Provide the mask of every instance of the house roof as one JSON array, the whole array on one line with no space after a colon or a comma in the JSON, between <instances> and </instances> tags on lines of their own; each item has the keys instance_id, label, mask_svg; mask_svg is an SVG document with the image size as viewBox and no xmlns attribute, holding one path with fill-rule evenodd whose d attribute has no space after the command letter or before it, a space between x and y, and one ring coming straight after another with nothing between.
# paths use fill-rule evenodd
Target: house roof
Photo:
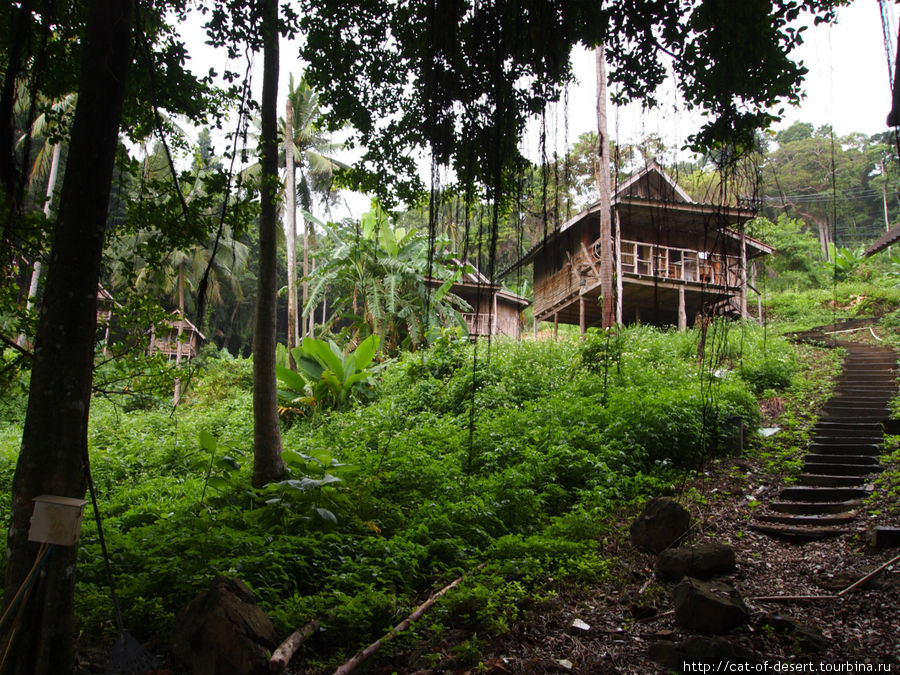
<instances>
[{"instance_id":1,"label":"house roof","mask_svg":"<svg viewBox=\"0 0 900 675\"><path fill-rule=\"evenodd\" d=\"M884 234L862 253L864 257L868 257L877 253L900 241L900 222L891 227L889 231Z\"/></svg>"},{"instance_id":2,"label":"house roof","mask_svg":"<svg viewBox=\"0 0 900 675\"><path fill-rule=\"evenodd\" d=\"M473 264L469 261L464 262L457 258L452 258L453 264L463 271L460 279L455 282L451 288L455 292L459 289L486 289L492 294L496 293L497 297L524 308L531 304L531 300L507 290L500 283L491 283L490 279L485 275ZM432 278L427 280L434 285L441 285L444 281ZM466 267L470 267L472 271L465 271Z\"/></svg>"},{"instance_id":3,"label":"house roof","mask_svg":"<svg viewBox=\"0 0 900 675\"><path fill-rule=\"evenodd\" d=\"M207 339L197 327L188 319L182 316L179 310L176 309L170 314L175 317L173 321L169 322L172 328L177 330L179 327L179 323L181 323L183 328L187 328L191 332L195 333L201 340L206 341Z\"/></svg>"},{"instance_id":4,"label":"house roof","mask_svg":"<svg viewBox=\"0 0 900 675\"><path fill-rule=\"evenodd\" d=\"M612 210L626 206L639 208L662 207L670 211L693 216L715 216L718 223L724 218L733 222L743 222L755 216L752 210L696 202L664 172L662 168L655 160L651 160L648 164L619 186L610 201ZM542 248L571 228L600 212L601 206L598 200L557 227L554 231L538 242L522 257L498 276L502 278L521 266L531 262ZM757 250L756 255L771 254L775 249L750 237L745 237L747 244ZM740 234L723 226L718 228L730 238L740 240Z\"/></svg>"}]
</instances>

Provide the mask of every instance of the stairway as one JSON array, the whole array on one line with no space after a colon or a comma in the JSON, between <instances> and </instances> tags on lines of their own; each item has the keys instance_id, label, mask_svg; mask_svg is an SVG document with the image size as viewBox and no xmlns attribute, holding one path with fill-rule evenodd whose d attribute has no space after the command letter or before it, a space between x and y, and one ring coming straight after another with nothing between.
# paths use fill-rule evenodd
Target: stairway
<instances>
[{"instance_id":1,"label":"stairway","mask_svg":"<svg viewBox=\"0 0 900 675\"><path fill-rule=\"evenodd\" d=\"M796 484L782 489L776 501L770 503L766 511L756 516L750 528L770 535L801 541L841 535L850 532L863 499L872 492L871 478L883 468L877 463L883 436L882 424L890 415L888 404L897 391L897 355L889 348L859 343L828 341L829 345L842 347L848 352L843 362L842 374L814 429L803 471ZM803 338L823 339L824 335L806 334Z\"/></svg>"}]
</instances>

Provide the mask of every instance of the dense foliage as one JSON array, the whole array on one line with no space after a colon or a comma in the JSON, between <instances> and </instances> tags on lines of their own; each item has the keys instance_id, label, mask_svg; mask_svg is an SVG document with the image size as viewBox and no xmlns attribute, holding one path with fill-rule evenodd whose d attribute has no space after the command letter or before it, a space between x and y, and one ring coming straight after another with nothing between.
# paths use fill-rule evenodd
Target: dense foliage
<instances>
[{"instance_id":1,"label":"dense foliage","mask_svg":"<svg viewBox=\"0 0 900 675\"><path fill-rule=\"evenodd\" d=\"M596 554L598 537L612 528L612 509L648 494L675 491L679 472L728 450L734 415L754 430L760 417L754 391L770 394L789 388L797 365L791 346L756 327L716 323L707 335L707 359L697 361L699 335L630 327L616 335L594 334L585 342L496 342L474 346L446 331L427 349L400 357L382 371L372 402L294 422L283 434L290 477L261 491L249 490L251 365L247 359L209 358L176 415L167 407L127 412L112 402L96 401L92 409L91 456L110 549L129 628L141 636L167 629L175 612L217 572L237 576L252 585L283 631L336 607L313 650L325 656L338 647L350 650L381 633L434 585L489 560L484 572L441 605L437 620L476 630L503 631L528 603L562 583L584 583L604 574L605 561ZM87 517L79 557L78 617L86 631L109 625L110 613L96 528ZM1 436L0 491L5 505L17 444L16 421L7 417ZM347 629L352 629L356 644L346 642Z\"/></svg>"}]
</instances>

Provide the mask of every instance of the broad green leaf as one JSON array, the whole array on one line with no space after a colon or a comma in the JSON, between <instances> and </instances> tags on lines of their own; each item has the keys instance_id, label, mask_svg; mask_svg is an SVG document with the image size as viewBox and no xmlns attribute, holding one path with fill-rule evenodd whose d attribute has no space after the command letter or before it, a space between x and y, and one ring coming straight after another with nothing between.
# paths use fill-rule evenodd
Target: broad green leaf
<instances>
[{"instance_id":1,"label":"broad green leaf","mask_svg":"<svg viewBox=\"0 0 900 675\"><path fill-rule=\"evenodd\" d=\"M220 476L211 476L207 483L209 487L218 491L228 491L232 489L232 486L230 482L224 478Z\"/></svg>"},{"instance_id":2,"label":"broad green leaf","mask_svg":"<svg viewBox=\"0 0 900 675\"><path fill-rule=\"evenodd\" d=\"M340 375L343 369L340 357L336 355L329 344L321 340L313 338L304 338L302 344L304 351L315 358L325 369L329 369Z\"/></svg>"},{"instance_id":3,"label":"broad green leaf","mask_svg":"<svg viewBox=\"0 0 900 675\"><path fill-rule=\"evenodd\" d=\"M320 507L316 507L315 511L319 517L333 524L337 524L337 519L335 515L330 510Z\"/></svg>"},{"instance_id":4,"label":"broad green leaf","mask_svg":"<svg viewBox=\"0 0 900 675\"><path fill-rule=\"evenodd\" d=\"M378 347L378 336L373 334L364 339L357 347L354 353L356 360L356 365L359 370L365 370L371 362Z\"/></svg>"},{"instance_id":5,"label":"broad green leaf","mask_svg":"<svg viewBox=\"0 0 900 675\"><path fill-rule=\"evenodd\" d=\"M201 430L199 434L199 442L202 448L210 452L215 452L218 444L216 438L212 434L205 430Z\"/></svg>"},{"instance_id":6,"label":"broad green leaf","mask_svg":"<svg viewBox=\"0 0 900 675\"><path fill-rule=\"evenodd\" d=\"M276 374L279 380L280 380L291 389L297 392L303 392L308 381L298 373L291 370L283 366L276 364Z\"/></svg>"}]
</instances>

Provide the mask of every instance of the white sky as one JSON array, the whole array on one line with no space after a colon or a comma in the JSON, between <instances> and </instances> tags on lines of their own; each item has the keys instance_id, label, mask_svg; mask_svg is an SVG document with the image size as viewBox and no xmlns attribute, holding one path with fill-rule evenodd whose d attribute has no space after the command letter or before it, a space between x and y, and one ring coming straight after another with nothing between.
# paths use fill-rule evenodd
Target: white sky
<instances>
[{"instance_id":1,"label":"white sky","mask_svg":"<svg viewBox=\"0 0 900 675\"><path fill-rule=\"evenodd\" d=\"M804 84L805 97L799 107L787 106L783 122L775 126L776 131L798 121L809 122L816 126L831 124L839 136L858 131L869 135L886 130L885 120L891 104L890 82L878 0L856 0L838 11L838 22L832 26L810 26L804 34L804 44L791 55L805 64L809 71ZM660 134L673 148L673 156L660 159L670 164L687 154L679 149L703 121L699 116L686 113L670 85L658 96L660 107L642 111L640 104L608 109L610 137L621 143L635 142L651 133ZM548 133L548 154L555 148L561 155L567 139L570 146L582 132L596 130L595 98L596 94L594 55L579 48L573 55L573 66L580 83L570 89L567 112L560 106L548 116L548 126L551 119L559 119L559 127ZM538 126L533 124L523 142L523 148L530 157L538 158ZM891 49L895 49L896 29L895 4L889 1ZM566 114L568 119L568 135L562 127Z\"/></svg>"},{"instance_id":2,"label":"white sky","mask_svg":"<svg viewBox=\"0 0 900 675\"><path fill-rule=\"evenodd\" d=\"M783 128L796 121L810 122L816 126L831 124L839 136L855 131L871 134L886 130L885 119L890 108L890 84L878 0L855 0L839 10L835 26L811 26L804 34L804 44L793 54L810 69L804 87L806 96L799 107L786 109L785 120L775 128ZM609 108L609 134L620 143L634 142L651 133L660 134L673 149L672 156L661 158L665 164L688 158L679 148L700 125L700 118L685 113L674 92L670 90L660 94L661 107L644 111L636 104L623 109ZM561 105L547 114L547 152L563 153L567 142L570 146L581 133L596 128L594 59L591 53L581 49L573 54L574 68L580 82L569 90L567 109ZM283 109L290 74L299 75L303 65L295 59L296 46L283 41L281 48L279 111ZM200 72L206 72L210 63L222 66L221 57L213 55L196 35L190 42L193 60ZM521 142L527 155L535 159L539 157L538 126L533 124ZM896 10L893 2L889 2L891 49L895 48L897 31ZM368 198L348 197L355 216L368 208ZM256 55L255 73L261 70L262 55ZM331 217L340 218L347 213L339 208ZM242 72L245 64L237 63L231 67ZM216 143L218 152L224 150L224 141ZM254 75L257 90L262 78Z\"/></svg>"}]
</instances>

